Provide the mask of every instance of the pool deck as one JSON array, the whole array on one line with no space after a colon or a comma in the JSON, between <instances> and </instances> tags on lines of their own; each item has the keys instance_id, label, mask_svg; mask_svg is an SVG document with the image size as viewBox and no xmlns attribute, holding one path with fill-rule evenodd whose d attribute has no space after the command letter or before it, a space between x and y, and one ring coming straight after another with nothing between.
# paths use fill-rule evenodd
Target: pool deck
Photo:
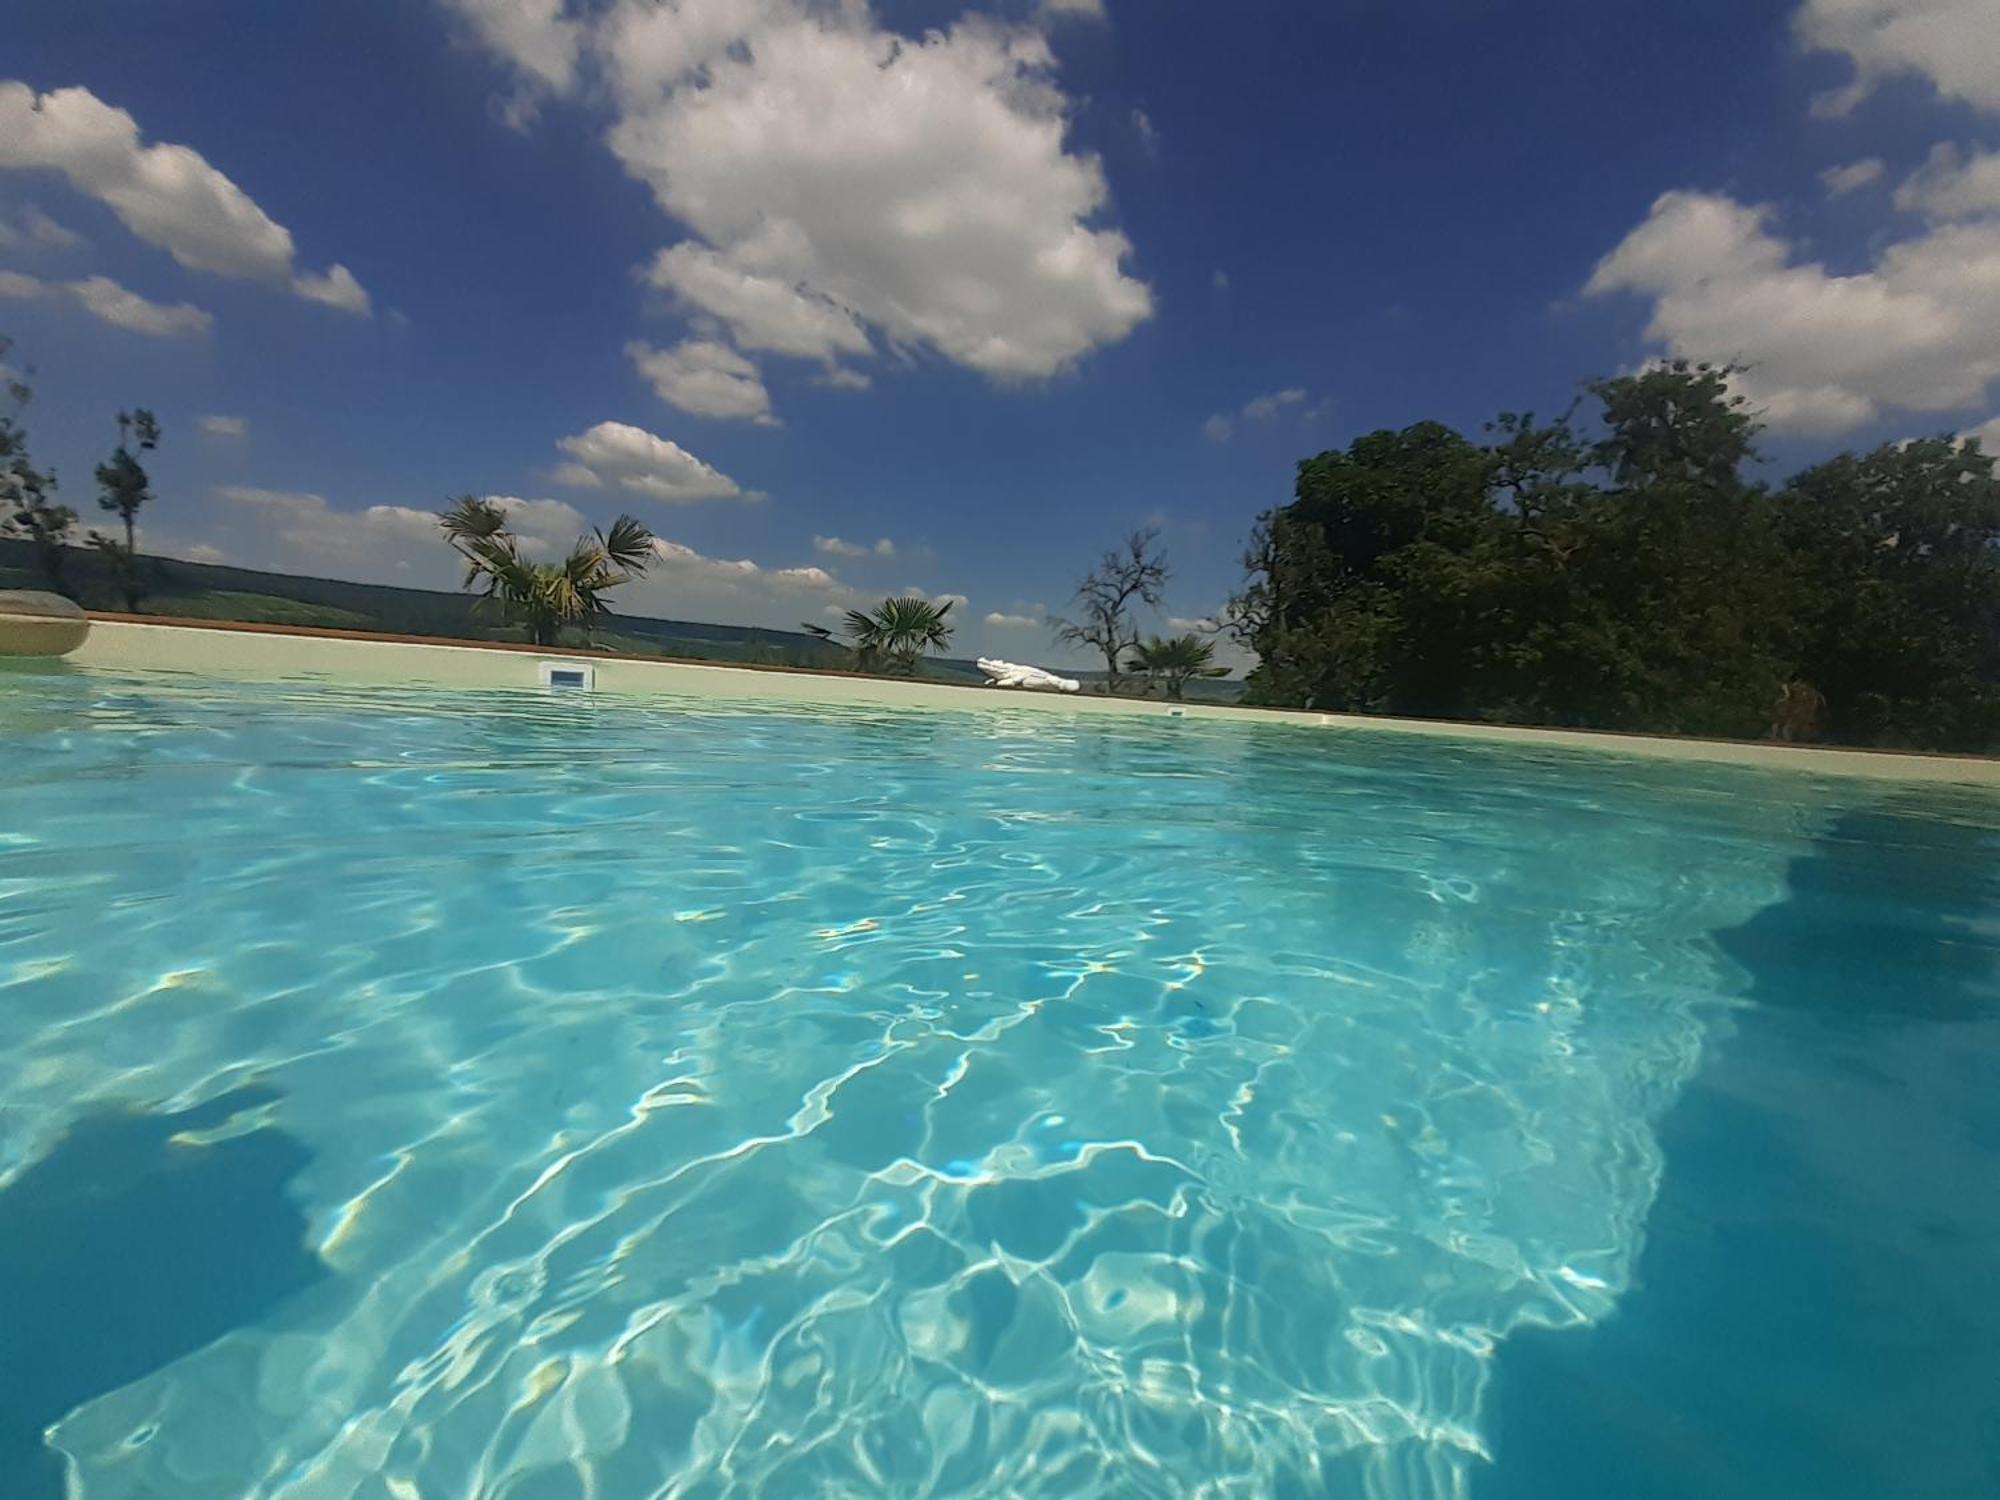
<instances>
[{"instance_id":1,"label":"pool deck","mask_svg":"<svg viewBox=\"0 0 2000 1500\"><path fill-rule=\"evenodd\" d=\"M538 688L545 662L587 663L596 673L595 691L625 695L678 695L785 703L970 711L1006 709L1076 716L1168 717L1261 724L1281 723L1322 730L1400 733L1537 748L1557 748L1897 781L2000 787L2000 759L1854 750L1365 716L997 689L951 683L573 651L217 621L156 620L99 614L86 642L66 660L87 670L180 672L243 680L314 680L387 686Z\"/></svg>"}]
</instances>

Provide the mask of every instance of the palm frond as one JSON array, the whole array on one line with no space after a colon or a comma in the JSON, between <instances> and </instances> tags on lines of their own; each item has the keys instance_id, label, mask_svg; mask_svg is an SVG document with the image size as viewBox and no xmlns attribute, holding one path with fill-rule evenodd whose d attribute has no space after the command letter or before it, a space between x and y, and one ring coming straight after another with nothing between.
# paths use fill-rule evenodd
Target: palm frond
<instances>
[{"instance_id":1,"label":"palm frond","mask_svg":"<svg viewBox=\"0 0 2000 1500\"><path fill-rule=\"evenodd\" d=\"M643 574L655 557L655 536L647 526L634 517L622 513L614 521L608 531L598 530L597 537L603 551L610 561L630 574Z\"/></svg>"},{"instance_id":2,"label":"palm frond","mask_svg":"<svg viewBox=\"0 0 2000 1500\"><path fill-rule=\"evenodd\" d=\"M503 532L506 524L505 512L500 506L489 500L467 494L459 497L439 516L439 523L448 538L456 543L489 539Z\"/></svg>"}]
</instances>

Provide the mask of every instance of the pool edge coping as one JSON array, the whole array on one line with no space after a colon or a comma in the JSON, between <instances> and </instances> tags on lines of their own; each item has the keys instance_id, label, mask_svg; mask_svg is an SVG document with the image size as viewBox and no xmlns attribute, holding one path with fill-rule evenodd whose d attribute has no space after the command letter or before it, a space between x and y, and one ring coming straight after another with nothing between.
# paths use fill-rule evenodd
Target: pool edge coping
<instances>
[{"instance_id":1,"label":"pool edge coping","mask_svg":"<svg viewBox=\"0 0 2000 1500\"><path fill-rule=\"evenodd\" d=\"M593 667L598 692L639 696L691 695L754 701L978 711L1023 710L1076 715L1195 719L1392 734L1762 768L1907 782L2000 787L2000 758L1641 735L1618 732L1427 720L1218 704L1005 690L978 685L825 672L804 668L622 655L610 652L226 621L93 614L89 637L66 660L90 671L159 670L258 680L336 680L361 684L454 687L540 687L539 666L544 661L579 661Z\"/></svg>"}]
</instances>

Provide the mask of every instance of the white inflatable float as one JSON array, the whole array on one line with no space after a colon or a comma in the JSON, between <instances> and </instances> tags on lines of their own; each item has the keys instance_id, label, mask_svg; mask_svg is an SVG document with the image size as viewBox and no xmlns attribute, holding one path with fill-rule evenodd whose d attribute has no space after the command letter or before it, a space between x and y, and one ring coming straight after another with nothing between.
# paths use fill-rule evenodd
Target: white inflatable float
<instances>
[{"instance_id":1,"label":"white inflatable float","mask_svg":"<svg viewBox=\"0 0 2000 1500\"><path fill-rule=\"evenodd\" d=\"M988 686L1067 692L1079 692L1080 684L1077 680L1058 676L1038 667L1011 663L997 659L979 658L976 664L988 680Z\"/></svg>"},{"instance_id":2,"label":"white inflatable float","mask_svg":"<svg viewBox=\"0 0 2000 1500\"><path fill-rule=\"evenodd\" d=\"M90 630L90 620L83 609L66 597L49 592L0 590L0 657L62 657L83 643Z\"/></svg>"}]
</instances>

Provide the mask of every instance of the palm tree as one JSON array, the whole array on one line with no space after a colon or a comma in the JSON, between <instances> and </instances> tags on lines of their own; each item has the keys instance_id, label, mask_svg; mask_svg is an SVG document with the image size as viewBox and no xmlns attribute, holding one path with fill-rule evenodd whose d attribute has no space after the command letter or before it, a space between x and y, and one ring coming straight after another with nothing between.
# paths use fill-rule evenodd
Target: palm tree
<instances>
[{"instance_id":1,"label":"palm tree","mask_svg":"<svg viewBox=\"0 0 2000 1500\"><path fill-rule=\"evenodd\" d=\"M1166 639L1156 635L1133 645L1126 666L1127 671L1146 676L1150 683L1159 683L1168 699L1181 700L1187 682L1196 678L1214 678L1227 676L1228 668L1213 665L1215 642L1191 633Z\"/></svg>"},{"instance_id":2,"label":"palm tree","mask_svg":"<svg viewBox=\"0 0 2000 1500\"><path fill-rule=\"evenodd\" d=\"M913 676L925 652L942 650L948 646L954 628L948 619L954 601L947 600L940 604L912 597L887 598L871 612L848 610L844 627L859 669Z\"/></svg>"},{"instance_id":3,"label":"palm tree","mask_svg":"<svg viewBox=\"0 0 2000 1500\"><path fill-rule=\"evenodd\" d=\"M564 627L576 626L586 633L610 613L604 595L645 571L654 556L654 536L644 524L629 515L619 515L608 531L598 529L579 538L569 554L558 562L533 562L524 556L518 539L506 529L506 513L500 505L467 494L440 513L439 524L451 546L467 561L464 589L481 585L482 602L498 603L505 621L525 627L534 645L554 645Z\"/></svg>"}]
</instances>

